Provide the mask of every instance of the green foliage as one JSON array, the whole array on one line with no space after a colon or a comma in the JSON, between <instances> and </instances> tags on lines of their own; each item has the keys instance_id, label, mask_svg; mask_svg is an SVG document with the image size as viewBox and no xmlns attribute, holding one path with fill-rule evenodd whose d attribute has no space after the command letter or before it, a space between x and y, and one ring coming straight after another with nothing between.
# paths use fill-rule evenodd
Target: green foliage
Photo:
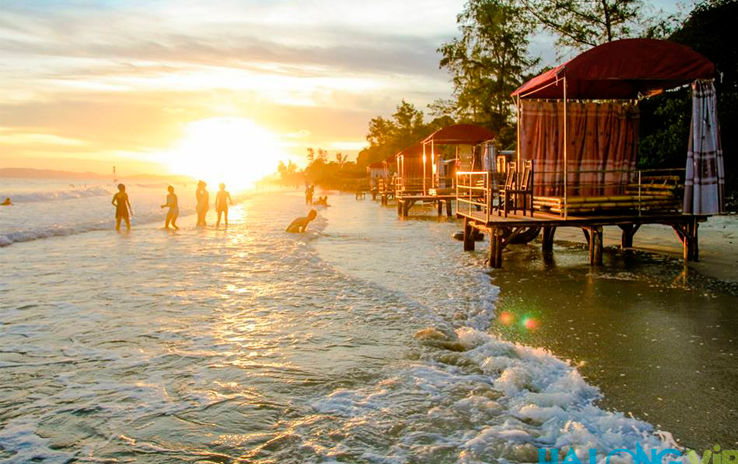
<instances>
[{"instance_id":1,"label":"green foliage","mask_svg":"<svg viewBox=\"0 0 738 464\"><path fill-rule=\"evenodd\" d=\"M357 158L357 167L364 168L373 162L380 162L402 150L402 149L417 143L438 129L454 123L453 118L446 116L436 118L428 124L424 123L424 114L403 99L390 119L379 116L370 120L366 138L370 146L360 152Z\"/></svg>"},{"instance_id":2,"label":"green foliage","mask_svg":"<svg viewBox=\"0 0 738 464\"><path fill-rule=\"evenodd\" d=\"M709 0L698 3L681 27L673 33L669 39L688 46L714 62L720 75L715 82L718 104L717 109L720 122L726 174L726 186L729 193L734 192L738 183L738 164L734 155L738 146L736 131L732 129L738 126L738 49L734 45L734 21L738 16L738 2L734 0ZM691 92L688 88L675 91L641 102L641 125L640 148L641 166L646 167L662 167L683 166L688 145L689 127L691 115Z\"/></svg>"},{"instance_id":3,"label":"green foliage","mask_svg":"<svg viewBox=\"0 0 738 464\"><path fill-rule=\"evenodd\" d=\"M639 168L679 168L684 166L686 152L688 147L689 129L692 108L691 91L685 88L646 99L639 102L641 121L640 125L641 133L639 139Z\"/></svg>"},{"instance_id":4,"label":"green foliage","mask_svg":"<svg viewBox=\"0 0 738 464\"><path fill-rule=\"evenodd\" d=\"M535 27L516 0L468 0L463 10L456 19L462 36L440 46L439 51L443 55L439 65L451 72L454 89L453 100L435 102L431 107L433 114L450 116L459 121L477 123L498 133L510 124L513 108L509 94L522 84L525 73L539 62L527 55L529 36Z\"/></svg>"},{"instance_id":5,"label":"green foliage","mask_svg":"<svg viewBox=\"0 0 738 464\"><path fill-rule=\"evenodd\" d=\"M560 51L566 49L584 50L613 40L636 36L644 19L642 13L644 4L642 0L522 0L528 13L543 27L557 36L557 46Z\"/></svg>"}]
</instances>

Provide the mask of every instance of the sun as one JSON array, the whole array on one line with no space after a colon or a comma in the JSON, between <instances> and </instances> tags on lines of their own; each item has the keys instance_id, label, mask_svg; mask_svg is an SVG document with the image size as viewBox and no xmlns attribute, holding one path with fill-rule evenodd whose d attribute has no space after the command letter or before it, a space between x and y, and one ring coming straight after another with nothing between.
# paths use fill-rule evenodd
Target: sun
<instances>
[{"instance_id":1,"label":"sun","mask_svg":"<svg viewBox=\"0 0 738 464\"><path fill-rule=\"evenodd\" d=\"M187 125L185 134L174 150L169 153L167 163L170 171L206 181L211 187L224 182L230 191L244 190L253 186L255 182L275 172L279 160L287 157L282 151L278 137L266 129L249 120L240 118L210 118L192 122Z\"/></svg>"}]
</instances>

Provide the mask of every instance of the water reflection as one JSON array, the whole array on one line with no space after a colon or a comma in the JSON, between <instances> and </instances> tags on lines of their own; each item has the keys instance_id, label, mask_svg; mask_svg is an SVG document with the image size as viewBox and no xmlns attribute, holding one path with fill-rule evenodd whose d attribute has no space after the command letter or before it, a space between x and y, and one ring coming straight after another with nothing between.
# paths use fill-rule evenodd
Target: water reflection
<instances>
[{"instance_id":1,"label":"water reflection","mask_svg":"<svg viewBox=\"0 0 738 464\"><path fill-rule=\"evenodd\" d=\"M715 442L735 443L738 438L734 425L738 419L738 393L731 385L738 385L738 370L734 369L738 355L738 315L733 309L738 306L738 297L723 292L711 282L683 265L682 261L630 251L608 250L604 268L591 268L577 246L557 246L554 253L540 253L533 245L514 247L506 254L505 268L491 273L493 283L501 288L497 311L502 315L494 324L493 330L505 338L534 346L544 346L560 357L571 359L581 364L581 372L604 391L604 407L628 411L665 429L684 439L686 445L705 448ZM527 330L522 322L533 317L533 330Z\"/></svg>"}]
</instances>

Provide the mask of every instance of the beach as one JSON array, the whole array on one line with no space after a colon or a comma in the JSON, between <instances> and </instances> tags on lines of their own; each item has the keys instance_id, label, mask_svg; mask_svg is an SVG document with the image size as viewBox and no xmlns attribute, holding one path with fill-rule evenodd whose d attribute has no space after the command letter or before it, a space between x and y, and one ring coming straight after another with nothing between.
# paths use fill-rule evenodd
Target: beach
<instances>
[{"instance_id":1,"label":"beach","mask_svg":"<svg viewBox=\"0 0 738 464\"><path fill-rule=\"evenodd\" d=\"M132 232L113 232L110 199L104 195L17 203L11 214L22 217L26 204L38 211L80 211L78 217L40 223L36 229L66 231L13 241L0 249L5 271L0 287L0 347L0 462L270 462L536 462L538 447L597 448L602 454L617 448L668 448L671 442L655 431L671 432L681 444L695 447L736 443L736 363L736 296L697 266L686 273L679 259L637 251L627 256L609 247L603 269L590 270L585 250L559 232L553 258L542 256L539 244L511 247L502 270L490 270L484 266L486 245L466 254L451 236L461 228L458 221L435 217L430 208L417 208L418 216L398 221L395 208L332 193L305 235L283 232L291 220L308 212L301 191L253 192L239 196L228 227L196 229L193 215L182 214L179 232L162 230L164 190L132 190L131 197L135 213ZM719 268L729 254L711 250L711 226L718 241L734 236L733 217L703 226L702 263ZM23 229L0 234L28 237L36 225L27 223ZM194 190L177 187L181 204L192 201ZM634 238L637 246L646 243L646 229ZM0 226L15 223L0 215ZM93 202L97 210L74 202ZM526 316L535 323L520 326Z\"/></svg>"}]
</instances>

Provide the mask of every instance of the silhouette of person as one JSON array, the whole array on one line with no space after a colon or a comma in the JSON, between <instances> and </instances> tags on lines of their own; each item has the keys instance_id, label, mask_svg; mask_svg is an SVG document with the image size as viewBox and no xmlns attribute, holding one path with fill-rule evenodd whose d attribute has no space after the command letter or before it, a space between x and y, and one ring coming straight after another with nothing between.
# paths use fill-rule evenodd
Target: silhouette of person
<instances>
[{"instance_id":1,"label":"silhouette of person","mask_svg":"<svg viewBox=\"0 0 738 464\"><path fill-rule=\"evenodd\" d=\"M286 231L290 233L301 233L305 231L309 223L314 220L317 216L317 211L312 208L307 217L299 217L292 221L288 227L287 227Z\"/></svg>"},{"instance_id":2,"label":"silhouette of person","mask_svg":"<svg viewBox=\"0 0 738 464\"><path fill-rule=\"evenodd\" d=\"M197 207L196 205L197 217L197 226L206 226L206 215L209 208L209 194L206 189L206 184L203 180L198 182L198 187L196 191Z\"/></svg>"},{"instance_id":3,"label":"silhouette of person","mask_svg":"<svg viewBox=\"0 0 738 464\"><path fill-rule=\"evenodd\" d=\"M167 195L165 204L160 206L162 209L169 206L169 210L167 213L165 221L165 229L169 228L170 223L175 230L179 229L176 223L177 218L179 213L178 204L178 200L177 196L174 192L174 187L169 185L168 190L169 194Z\"/></svg>"},{"instance_id":4,"label":"silhouette of person","mask_svg":"<svg viewBox=\"0 0 738 464\"><path fill-rule=\"evenodd\" d=\"M223 213L225 216L225 226L228 227L228 201L232 205L233 203L231 199L230 194L225 189L225 184L221 183L219 186L220 190L216 195L215 206L217 213L217 220L216 227L220 226L221 216Z\"/></svg>"},{"instance_id":5,"label":"silhouette of person","mask_svg":"<svg viewBox=\"0 0 738 464\"><path fill-rule=\"evenodd\" d=\"M8 206L13 205L13 204L8 196L0 205L1 206Z\"/></svg>"},{"instance_id":6,"label":"silhouette of person","mask_svg":"<svg viewBox=\"0 0 738 464\"><path fill-rule=\"evenodd\" d=\"M313 203L312 199L314 191L314 187L312 185L308 185L305 191L306 203L306 205L312 205Z\"/></svg>"},{"instance_id":7,"label":"silhouette of person","mask_svg":"<svg viewBox=\"0 0 738 464\"><path fill-rule=\"evenodd\" d=\"M132 213L132 208L127 194L125 191L125 185L121 183L118 187L119 192L115 194L112 200L112 204L116 207L116 231L120 231L121 220L125 221L127 230L130 230L130 216Z\"/></svg>"}]
</instances>

